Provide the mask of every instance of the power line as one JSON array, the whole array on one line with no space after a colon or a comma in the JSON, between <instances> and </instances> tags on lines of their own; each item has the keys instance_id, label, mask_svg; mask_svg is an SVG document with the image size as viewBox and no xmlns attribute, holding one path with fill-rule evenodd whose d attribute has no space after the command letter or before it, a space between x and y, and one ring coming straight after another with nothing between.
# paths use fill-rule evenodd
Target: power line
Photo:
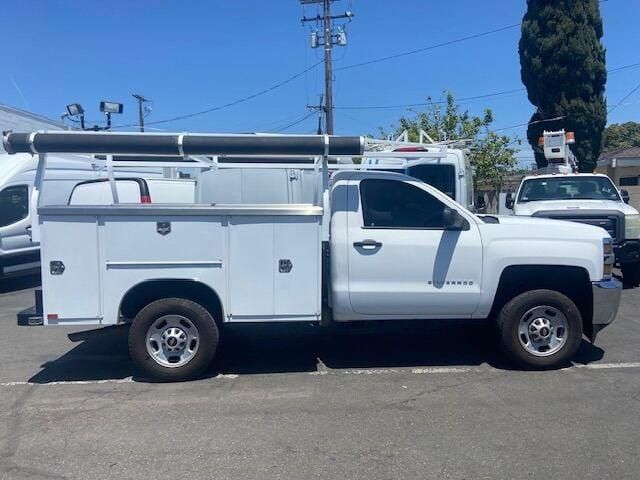
<instances>
[{"instance_id":1,"label":"power line","mask_svg":"<svg viewBox=\"0 0 640 480\"><path fill-rule=\"evenodd\" d=\"M634 88L626 95L615 105L610 109L609 109L607 113L609 114L618 107L639 89L640 89L640 83Z\"/></svg>"},{"instance_id":2,"label":"power line","mask_svg":"<svg viewBox=\"0 0 640 480\"><path fill-rule=\"evenodd\" d=\"M166 119L151 122L147 122L147 125L155 125L167 123L186 119L220 110L246 102L270 92L289 83L315 68L323 62L319 61L308 68L290 77L285 80L253 94L225 104L220 105L192 113L181 115ZM112 128L118 128L137 127L137 124L113 126Z\"/></svg>"},{"instance_id":3,"label":"power line","mask_svg":"<svg viewBox=\"0 0 640 480\"><path fill-rule=\"evenodd\" d=\"M387 109L400 109L425 106L441 104L446 104L447 100L436 100L438 101L433 101L417 103L390 105L380 105L348 106L335 106L334 109L351 110ZM497 92L466 97L456 98L456 102L463 102L495 97L527 91L525 88L517 88L519 89L514 89ZM640 63L633 63L608 70L607 73L612 73L636 67L640 67Z\"/></svg>"},{"instance_id":4,"label":"power line","mask_svg":"<svg viewBox=\"0 0 640 480\"><path fill-rule=\"evenodd\" d=\"M440 100L436 101L409 104L391 105L365 106L349 106L333 107L336 109L350 110L367 109L384 109L407 108L422 106L426 106L434 104L447 104L447 100ZM488 98L514 93L524 91L524 87L523 88L515 89L492 93L468 97L457 98L455 101L460 102Z\"/></svg>"},{"instance_id":5,"label":"power line","mask_svg":"<svg viewBox=\"0 0 640 480\"><path fill-rule=\"evenodd\" d=\"M462 42L479 38L519 27L523 24L519 22L517 23L487 31L476 34L455 39L446 42L404 52L354 64L344 66L334 69L334 71L338 71L355 68L368 65L403 57L446 46ZM601 4L610 0L600 0Z\"/></svg>"},{"instance_id":6,"label":"power line","mask_svg":"<svg viewBox=\"0 0 640 480\"><path fill-rule=\"evenodd\" d=\"M516 125L501 128L495 129L491 129L492 132L497 132L512 129L530 125L535 124L553 121L561 120L567 117L568 116L558 116L556 117L528 122Z\"/></svg>"},{"instance_id":7,"label":"power line","mask_svg":"<svg viewBox=\"0 0 640 480\"><path fill-rule=\"evenodd\" d=\"M356 68L368 65L391 60L418 53L470 40L479 38L522 26L520 23L510 25L476 34L455 39L445 42L413 50L403 52L396 54L378 58L367 61L340 67L333 70L339 71Z\"/></svg>"},{"instance_id":8,"label":"power line","mask_svg":"<svg viewBox=\"0 0 640 480\"><path fill-rule=\"evenodd\" d=\"M635 64L631 64L623 66L608 70L607 73L614 73L623 70L638 67L640 66L640 63L633 63Z\"/></svg>"},{"instance_id":9,"label":"power line","mask_svg":"<svg viewBox=\"0 0 640 480\"><path fill-rule=\"evenodd\" d=\"M312 111L294 122L290 123L289 124L274 130L274 133L277 133L282 132L292 127L301 123L311 117L315 115L317 113L314 111Z\"/></svg>"}]
</instances>

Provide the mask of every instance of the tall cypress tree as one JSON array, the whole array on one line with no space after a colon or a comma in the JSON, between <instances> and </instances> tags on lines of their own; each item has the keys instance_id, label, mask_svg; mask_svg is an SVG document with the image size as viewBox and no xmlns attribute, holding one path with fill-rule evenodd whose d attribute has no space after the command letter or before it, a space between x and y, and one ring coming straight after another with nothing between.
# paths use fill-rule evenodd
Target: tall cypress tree
<instances>
[{"instance_id":1,"label":"tall cypress tree","mask_svg":"<svg viewBox=\"0 0 640 480\"><path fill-rule=\"evenodd\" d=\"M576 142L573 148L578 160L580 171L590 172L594 169L602 148L602 138L607 115L604 91L606 80L605 51L601 41L603 29L598 0L527 0L527 11L523 19L521 39L519 45L522 80L527 89L529 101L537 108L531 119L527 133L528 139L536 155L536 161L539 167L546 166L546 160L537 146L538 139L544 130L557 130L562 128L575 132ZM544 121L556 117L565 117L556 121Z\"/></svg>"}]
</instances>

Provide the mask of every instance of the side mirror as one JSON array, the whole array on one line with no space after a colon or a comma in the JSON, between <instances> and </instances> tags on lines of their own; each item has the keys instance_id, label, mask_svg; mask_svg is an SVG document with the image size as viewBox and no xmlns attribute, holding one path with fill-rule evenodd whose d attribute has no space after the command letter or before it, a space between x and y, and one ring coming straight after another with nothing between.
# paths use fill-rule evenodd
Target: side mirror
<instances>
[{"instance_id":1,"label":"side mirror","mask_svg":"<svg viewBox=\"0 0 640 480\"><path fill-rule=\"evenodd\" d=\"M626 189L622 189L621 191L622 199L624 202L624 203L628 204L629 202L629 194L627 190Z\"/></svg>"},{"instance_id":2,"label":"side mirror","mask_svg":"<svg viewBox=\"0 0 640 480\"><path fill-rule=\"evenodd\" d=\"M510 191L509 193L507 193L505 200L505 207L508 209L513 209L514 203L513 195Z\"/></svg>"},{"instance_id":3,"label":"side mirror","mask_svg":"<svg viewBox=\"0 0 640 480\"><path fill-rule=\"evenodd\" d=\"M484 195L482 194L478 194L476 202L476 210L479 211L484 211L486 207Z\"/></svg>"},{"instance_id":4,"label":"side mirror","mask_svg":"<svg viewBox=\"0 0 640 480\"><path fill-rule=\"evenodd\" d=\"M455 209L449 207L445 207L443 211L443 225L446 230L455 231L468 230L470 226L467 220Z\"/></svg>"}]
</instances>

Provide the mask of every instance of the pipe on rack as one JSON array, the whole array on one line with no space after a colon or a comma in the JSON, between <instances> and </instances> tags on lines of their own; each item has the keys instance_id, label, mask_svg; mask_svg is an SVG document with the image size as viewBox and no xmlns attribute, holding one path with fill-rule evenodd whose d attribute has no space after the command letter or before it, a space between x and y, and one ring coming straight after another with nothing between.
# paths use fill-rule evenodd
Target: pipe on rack
<instances>
[{"instance_id":1,"label":"pipe on rack","mask_svg":"<svg viewBox=\"0 0 640 480\"><path fill-rule=\"evenodd\" d=\"M90 132L40 131L31 133L20 133L4 132L3 137L4 148L9 154L22 153L74 153L97 154L154 155L290 155L314 156L331 155L358 156L364 153L364 138L356 136L290 135L210 134L178 134Z\"/></svg>"}]
</instances>

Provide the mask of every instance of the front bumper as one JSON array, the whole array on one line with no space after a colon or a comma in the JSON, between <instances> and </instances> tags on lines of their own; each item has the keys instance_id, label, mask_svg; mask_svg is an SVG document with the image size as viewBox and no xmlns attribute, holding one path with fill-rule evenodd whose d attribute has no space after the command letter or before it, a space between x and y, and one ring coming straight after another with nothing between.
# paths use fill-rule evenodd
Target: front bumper
<instances>
[{"instance_id":1,"label":"front bumper","mask_svg":"<svg viewBox=\"0 0 640 480\"><path fill-rule=\"evenodd\" d=\"M626 240L621 243L617 244L613 246L615 256L616 264L621 265L621 264L632 263L640 262L640 240Z\"/></svg>"},{"instance_id":2,"label":"front bumper","mask_svg":"<svg viewBox=\"0 0 640 480\"><path fill-rule=\"evenodd\" d=\"M593 302L592 331L591 340L595 341L596 335L614 320L618 311L621 297L622 287L622 283L616 279L592 282Z\"/></svg>"}]
</instances>

